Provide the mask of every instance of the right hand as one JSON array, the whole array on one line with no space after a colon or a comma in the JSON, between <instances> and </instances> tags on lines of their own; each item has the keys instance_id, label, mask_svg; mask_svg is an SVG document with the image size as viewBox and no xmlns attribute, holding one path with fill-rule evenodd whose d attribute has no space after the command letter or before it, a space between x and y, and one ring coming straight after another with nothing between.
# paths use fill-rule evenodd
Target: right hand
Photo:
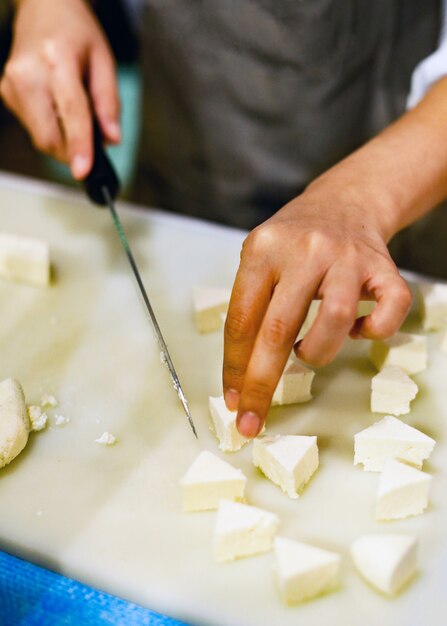
<instances>
[{"instance_id":1,"label":"right hand","mask_svg":"<svg viewBox=\"0 0 447 626\"><path fill-rule=\"evenodd\" d=\"M114 60L105 36L91 11L83 0L18 0L12 49L0 82L0 93L6 105L19 119L28 131L36 148L70 165L73 176L78 180L86 177L91 168L93 160L92 121L91 109L96 114L105 142L116 143L120 141L119 110L119 100Z\"/></svg>"}]
</instances>

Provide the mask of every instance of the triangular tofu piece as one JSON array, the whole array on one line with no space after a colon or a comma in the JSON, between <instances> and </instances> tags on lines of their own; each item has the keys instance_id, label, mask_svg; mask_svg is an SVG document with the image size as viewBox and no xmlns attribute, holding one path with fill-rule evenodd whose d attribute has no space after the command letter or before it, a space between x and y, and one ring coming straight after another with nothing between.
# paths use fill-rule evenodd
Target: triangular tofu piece
<instances>
[{"instance_id":1,"label":"triangular tofu piece","mask_svg":"<svg viewBox=\"0 0 447 626\"><path fill-rule=\"evenodd\" d=\"M440 330L447 328L447 285L442 283L422 283L418 285L420 312L424 330Z\"/></svg>"},{"instance_id":2,"label":"triangular tofu piece","mask_svg":"<svg viewBox=\"0 0 447 626\"><path fill-rule=\"evenodd\" d=\"M381 520L401 519L413 515L421 514L427 508L430 485L432 477L426 473L393 459L387 459L384 465L379 484L376 505L376 519Z\"/></svg>"},{"instance_id":3,"label":"triangular tofu piece","mask_svg":"<svg viewBox=\"0 0 447 626\"><path fill-rule=\"evenodd\" d=\"M274 542L275 560L275 569L277 581L281 597L286 604L294 604L313 597L337 587L339 583L339 574L341 558L338 554L303 543L277 536Z\"/></svg>"},{"instance_id":4,"label":"triangular tofu piece","mask_svg":"<svg viewBox=\"0 0 447 626\"><path fill-rule=\"evenodd\" d=\"M277 405L285 405L297 403L302 403L308 401L312 398L311 389L312 384L315 374L315 372L301 363L296 359L291 357L288 361L276 388L272 400L272 406Z\"/></svg>"},{"instance_id":5,"label":"triangular tofu piece","mask_svg":"<svg viewBox=\"0 0 447 626\"><path fill-rule=\"evenodd\" d=\"M356 568L366 581L383 593L390 596L395 595L410 579L415 574L417 563L417 541L415 537L409 535L393 534L370 534L359 538L351 546L351 555Z\"/></svg>"},{"instance_id":6,"label":"triangular tofu piece","mask_svg":"<svg viewBox=\"0 0 447 626\"><path fill-rule=\"evenodd\" d=\"M193 295L195 318L197 327L200 333L208 333L220 330L222 327L222 315L226 314L228 307L231 294L231 290L222 288L211 288L198 286L193 290Z\"/></svg>"},{"instance_id":7,"label":"triangular tofu piece","mask_svg":"<svg viewBox=\"0 0 447 626\"><path fill-rule=\"evenodd\" d=\"M216 436L219 442L219 448L225 452L231 452L239 450L250 440L239 433L236 423L237 411L231 411L227 409L223 396L217 397L209 397L209 411L211 419L210 427Z\"/></svg>"},{"instance_id":8,"label":"triangular tofu piece","mask_svg":"<svg viewBox=\"0 0 447 626\"><path fill-rule=\"evenodd\" d=\"M261 553L270 550L279 526L279 520L276 515L259 508L222 499L219 506L213 538L213 549L214 557L217 562L224 562Z\"/></svg>"},{"instance_id":9,"label":"triangular tofu piece","mask_svg":"<svg viewBox=\"0 0 447 626\"><path fill-rule=\"evenodd\" d=\"M19 382L14 379L10 378L0 382L0 469L8 464L23 450L27 443L30 429L30 424L22 388Z\"/></svg>"},{"instance_id":10,"label":"triangular tofu piece","mask_svg":"<svg viewBox=\"0 0 447 626\"><path fill-rule=\"evenodd\" d=\"M253 462L269 479L280 487L290 498L298 498L298 491L309 481L319 464L317 441L317 436L280 435L257 437L253 443Z\"/></svg>"},{"instance_id":11,"label":"triangular tofu piece","mask_svg":"<svg viewBox=\"0 0 447 626\"><path fill-rule=\"evenodd\" d=\"M246 483L246 478L241 470L235 468L215 455L208 451L202 451L190 467L180 482L182 491L183 511L196 511L217 509L221 498L226 498L230 500L243 500Z\"/></svg>"},{"instance_id":12,"label":"triangular tofu piece","mask_svg":"<svg viewBox=\"0 0 447 626\"><path fill-rule=\"evenodd\" d=\"M371 411L374 412L391 414L396 416L410 413L410 403L416 396L418 392L418 386L402 369L396 366L387 366L380 371L377 375L372 378L371 385Z\"/></svg>"},{"instance_id":13,"label":"triangular tofu piece","mask_svg":"<svg viewBox=\"0 0 447 626\"><path fill-rule=\"evenodd\" d=\"M385 416L382 420L361 431L354 436L355 448L354 465L363 464L365 471L381 471L386 458L396 458L421 468L424 460L428 459L436 443L432 438L392 416Z\"/></svg>"}]
</instances>

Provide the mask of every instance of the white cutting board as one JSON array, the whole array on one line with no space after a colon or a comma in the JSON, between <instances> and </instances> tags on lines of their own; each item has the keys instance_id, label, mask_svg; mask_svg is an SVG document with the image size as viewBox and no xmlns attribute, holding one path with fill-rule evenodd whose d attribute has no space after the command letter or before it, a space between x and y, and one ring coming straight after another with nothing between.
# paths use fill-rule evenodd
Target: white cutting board
<instances>
[{"instance_id":1,"label":"white cutting board","mask_svg":"<svg viewBox=\"0 0 447 626\"><path fill-rule=\"evenodd\" d=\"M223 565L212 563L211 539L215 513L182 514L178 481L202 447L218 452L207 424L207 396L220 393L221 334L201 336L195 331L191 311L191 292L194 285L231 286L244 233L162 213L122 208L120 212L190 404L200 438L198 443L193 437L163 366L147 319L108 213L89 206L85 199L52 187L5 176L0 178L0 230L43 237L50 242L56 273L54 286L46 290L0 282L0 380L13 375L22 382L28 402L37 402L43 392L53 393L61 401L57 411L70 418L70 424L33 435L25 452L0 473L0 547L94 586L199 626L323 626L444 626L447 622L445 583L447 576L447 417L446 394L447 356L435 348L439 335L431 335L430 369L416 377L421 390L408 421L436 438L438 444L426 469L434 474L431 504L427 514L400 522L376 524L373 513L378 476L353 467L353 434L379 418L369 412L369 386L374 371L366 358L367 342L349 342L335 363L318 371L310 404L272 410L268 427L273 432L318 435L321 466L299 501L289 499L251 467L249 447L224 457L248 475L248 501L280 515L282 535L339 551L344 557L342 590L298 607L286 608L279 602L272 573L272 553ZM348 547L357 536L374 531L415 533L420 541L420 567L418 579L393 602L379 596L360 580L349 562ZM105 430L115 433L120 443L106 449L93 442Z\"/></svg>"}]
</instances>

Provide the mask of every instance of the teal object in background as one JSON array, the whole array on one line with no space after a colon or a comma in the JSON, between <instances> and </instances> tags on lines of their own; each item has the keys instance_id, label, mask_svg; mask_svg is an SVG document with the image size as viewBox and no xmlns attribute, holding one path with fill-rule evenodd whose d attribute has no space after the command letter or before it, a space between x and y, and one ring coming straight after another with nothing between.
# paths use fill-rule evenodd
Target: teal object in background
<instances>
[{"instance_id":1,"label":"teal object in background","mask_svg":"<svg viewBox=\"0 0 447 626\"><path fill-rule=\"evenodd\" d=\"M0 551L0 626L179 626L187 626L186 624L86 586L73 580L39 567Z\"/></svg>"},{"instance_id":2,"label":"teal object in background","mask_svg":"<svg viewBox=\"0 0 447 626\"><path fill-rule=\"evenodd\" d=\"M130 186L135 172L141 123L141 84L139 66L135 65L121 65L118 69L118 75L121 105L122 143L106 149L118 173L124 194ZM45 166L54 180L66 184L74 184L69 168L48 157L43 157Z\"/></svg>"}]
</instances>

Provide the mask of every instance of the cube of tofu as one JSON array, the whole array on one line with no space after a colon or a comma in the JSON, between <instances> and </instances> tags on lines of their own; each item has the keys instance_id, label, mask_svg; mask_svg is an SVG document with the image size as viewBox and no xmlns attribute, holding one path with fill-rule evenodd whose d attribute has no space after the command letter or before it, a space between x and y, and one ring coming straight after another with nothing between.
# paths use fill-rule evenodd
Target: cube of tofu
<instances>
[{"instance_id":1,"label":"cube of tofu","mask_svg":"<svg viewBox=\"0 0 447 626\"><path fill-rule=\"evenodd\" d=\"M237 411L229 411L226 406L223 396L217 397L209 397L209 408L211 420L211 429L215 434L219 442L219 448L225 452L231 452L236 451L243 447L249 440L240 434L237 429L236 424Z\"/></svg>"},{"instance_id":2,"label":"cube of tofu","mask_svg":"<svg viewBox=\"0 0 447 626\"><path fill-rule=\"evenodd\" d=\"M246 478L242 472L210 452L202 451L190 467L181 481L182 498L184 511L199 511L217 509L221 499L243 501L246 484Z\"/></svg>"},{"instance_id":3,"label":"cube of tofu","mask_svg":"<svg viewBox=\"0 0 447 626\"><path fill-rule=\"evenodd\" d=\"M288 362L275 390L272 400L272 405L283 405L306 402L312 398L311 388L315 372L292 357Z\"/></svg>"},{"instance_id":4,"label":"cube of tofu","mask_svg":"<svg viewBox=\"0 0 447 626\"><path fill-rule=\"evenodd\" d=\"M392 416L385 416L383 419L358 433L354 437L355 446L354 465L363 464L365 471L382 471L386 459L391 458L402 460L415 466L421 468L424 460L428 459L436 443L432 438Z\"/></svg>"},{"instance_id":5,"label":"cube of tofu","mask_svg":"<svg viewBox=\"0 0 447 626\"><path fill-rule=\"evenodd\" d=\"M223 325L223 316L226 315L231 295L231 290L227 289L200 287L196 287L193 292L194 308L196 324L199 331L202 334L214 332L222 329Z\"/></svg>"},{"instance_id":6,"label":"cube of tofu","mask_svg":"<svg viewBox=\"0 0 447 626\"><path fill-rule=\"evenodd\" d=\"M50 281L50 254L48 244L44 241L32 238L0 233L0 277L7 280L21 282L35 286L47 286Z\"/></svg>"},{"instance_id":7,"label":"cube of tofu","mask_svg":"<svg viewBox=\"0 0 447 626\"><path fill-rule=\"evenodd\" d=\"M276 435L256 438L253 443L253 462L271 481L277 485L291 498L299 498L298 493L310 479L316 470L319 463L317 441L317 436Z\"/></svg>"},{"instance_id":8,"label":"cube of tofu","mask_svg":"<svg viewBox=\"0 0 447 626\"><path fill-rule=\"evenodd\" d=\"M4 467L12 461L25 447L27 443L30 430L30 425L23 391L18 381L10 378L0 382L0 468Z\"/></svg>"},{"instance_id":9,"label":"cube of tofu","mask_svg":"<svg viewBox=\"0 0 447 626\"><path fill-rule=\"evenodd\" d=\"M393 596L399 592L415 573L417 565L417 541L414 536L398 534L370 534L361 537L354 541L350 550L352 559L356 568L363 578L377 590L389 596Z\"/></svg>"},{"instance_id":10,"label":"cube of tofu","mask_svg":"<svg viewBox=\"0 0 447 626\"><path fill-rule=\"evenodd\" d=\"M213 538L213 552L216 562L225 562L265 552L272 548L274 536L276 535L279 525L279 520L276 515L259 508L226 500L221 500L217 514Z\"/></svg>"},{"instance_id":11,"label":"cube of tofu","mask_svg":"<svg viewBox=\"0 0 447 626\"><path fill-rule=\"evenodd\" d=\"M27 407L32 432L33 431L39 431L44 430L47 424L48 418L46 413L42 411L40 406L31 405Z\"/></svg>"},{"instance_id":12,"label":"cube of tofu","mask_svg":"<svg viewBox=\"0 0 447 626\"><path fill-rule=\"evenodd\" d=\"M418 386L402 369L396 366L385 366L377 375L372 378L371 387L371 411L381 413L391 414L396 416L410 413L410 403L416 396L418 392Z\"/></svg>"},{"instance_id":13,"label":"cube of tofu","mask_svg":"<svg viewBox=\"0 0 447 626\"><path fill-rule=\"evenodd\" d=\"M437 283L422 283L418 286L419 298L419 305L423 328L426 330L438 330L447 328L447 284Z\"/></svg>"},{"instance_id":14,"label":"cube of tofu","mask_svg":"<svg viewBox=\"0 0 447 626\"><path fill-rule=\"evenodd\" d=\"M428 474L394 459L386 459L380 479L376 503L376 520L385 520L401 519L423 513L428 504L429 491L432 477Z\"/></svg>"},{"instance_id":15,"label":"cube of tofu","mask_svg":"<svg viewBox=\"0 0 447 626\"><path fill-rule=\"evenodd\" d=\"M275 571L277 583L281 597L284 603L289 605L298 603L334 589L339 585L339 577L341 560L340 555L317 547L282 537L276 537L274 542L275 560Z\"/></svg>"},{"instance_id":16,"label":"cube of tofu","mask_svg":"<svg viewBox=\"0 0 447 626\"><path fill-rule=\"evenodd\" d=\"M427 365L427 351L426 338L419 335L399 332L387 340L373 341L371 345L370 358L379 371L386 366L392 365L400 367L404 372L410 375L418 373L426 369Z\"/></svg>"}]
</instances>

